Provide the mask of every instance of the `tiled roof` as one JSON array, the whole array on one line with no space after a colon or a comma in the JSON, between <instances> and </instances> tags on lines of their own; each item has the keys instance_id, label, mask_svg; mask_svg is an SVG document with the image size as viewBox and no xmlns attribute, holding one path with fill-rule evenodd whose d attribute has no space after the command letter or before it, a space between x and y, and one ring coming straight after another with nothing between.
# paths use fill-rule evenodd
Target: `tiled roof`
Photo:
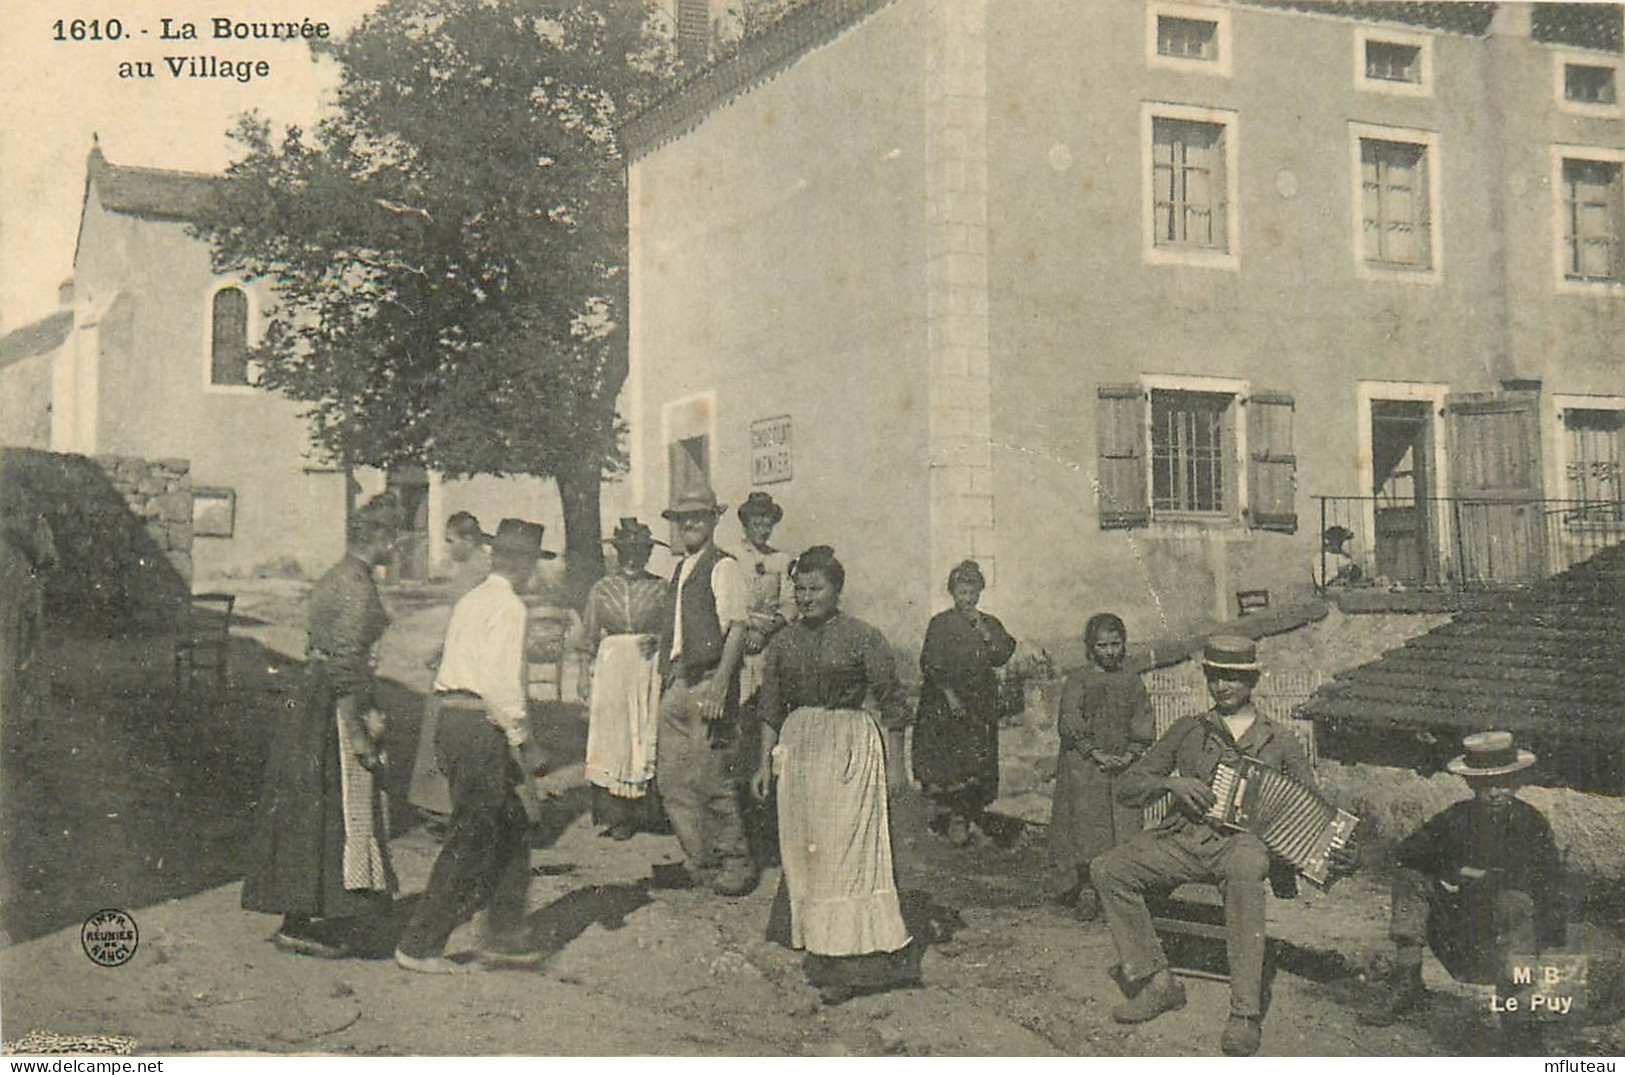
<instances>
[{"instance_id":1,"label":"tiled roof","mask_svg":"<svg viewBox=\"0 0 1625 1075\"><path fill-rule=\"evenodd\" d=\"M1452 621L1336 678L1305 705L1304 715L1315 719L1324 757L1435 769L1460 751L1460 738L1471 731L1509 729L1541 756L1537 781L1611 794L1625 794L1625 544L1605 550L1552 579L1458 614Z\"/></svg>"},{"instance_id":2,"label":"tiled roof","mask_svg":"<svg viewBox=\"0 0 1625 1075\"><path fill-rule=\"evenodd\" d=\"M117 165L108 163L98 147L92 149L87 164L87 181L94 183L103 206L110 211L150 218L181 220L193 220L208 204L222 178L197 173Z\"/></svg>"},{"instance_id":3,"label":"tiled roof","mask_svg":"<svg viewBox=\"0 0 1625 1075\"><path fill-rule=\"evenodd\" d=\"M73 325L72 311L62 310L30 324L17 328L0 339L0 368L53 350L65 341Z\"/></svg>"},{"instance_id":4,"label":"tiled roof","mask_svg":"<svg viewBox=\"0 0 1625 1075\"><path fill-rule=\"evenodd\" d=\"M1614 3L1538 3L1531 12L1531 36L1541 42L1620 52L1625 44L1625 19L1621 19L1625 5Z\"/></svg>"},{"instance_id":5,"label":"tiled roof","mask_svg":"<svg viewBox=\"0 0 1625 1075\"><path fill-rule=\"evenodd\" d=\"M1377 0L1370 2L1335 0L1243 0L1247 5L1340 16L1369 21L1395 22L1476 36L1486 34L1497 4L1491 2L1451 2L1411 2L1407 0Z\"/></svg>"},{"instance_id":6,"label":"tiled roof","mask_svg":"<svg viewBox=\"0 0 1625 1075\"><path fill-rule=\"evenodd\" d=\"M698 127L710 113L777 76L811 51L826 44L894 0L808 0L790 9L769 28L743 41L736 51L669 89L622 125L621 140L628 161L633 161Z\"/></svg>"}]
</instances>

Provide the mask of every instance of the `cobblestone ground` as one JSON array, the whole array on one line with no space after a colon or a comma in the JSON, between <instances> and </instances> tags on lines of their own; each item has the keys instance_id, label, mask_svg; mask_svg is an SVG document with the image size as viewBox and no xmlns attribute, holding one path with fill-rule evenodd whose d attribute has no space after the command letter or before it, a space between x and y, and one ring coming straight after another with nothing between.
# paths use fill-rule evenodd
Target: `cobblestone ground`
<instances>
[{"instance_id":1,"label":"cobblestone ground","mask_svg":"<svg viewBox=\"0 0 1625 1075\"><path fill-rule=\"evenodd\" d=\"M230 692L222 699L174 688L166 640L77 640L57 648L50 697L5 721L1 915L10 943L0 954L0 1009L7 1041L31 1032L128 1035L143 1052L312 1052L342 1054L1197 1055L1214 1053L1228 1003L1223 983L1192 979L1188 1007L1139 1028L1112 1024L1111 941L1099 923L1080 923L1040 895L1041 828L956 851L925 833L919 795L899 788L892 804L899 880L909 924L926 947L923 988L865 997L828 1009L802 980L798 956L762 938L777 873L740 901L650 886L651 867L679 858L672 837L646 833L622 844L598 837L580 790L552 802L532 855L531 924L550 957L538 971L477 972L454 980L413 977L385 961L328 962L275 953L268 941L275 920L240 910L238 845L257 787L263 727L291 699L302 612L298 586L264 583L244 596ZM1431 1007L1381 1032L1357 1025L1351 1004L1364 994L1360 975L1381 968L1385 890L1381 877L1356 875L1330 891L1270 905L1277 966L1262 1051L1298 1055L1460 1055L1483 1051L1490 1037L1483 1004L1428 965ZM398 758L412 757L417 699L445 612L429 595L394 594L396 625L383 650ZM104 906L128 909L142 930L136 958L120 968L97 967L80 950L79 922ZM412 824L392 843L407 899L421 888L437 846L425 826ZM1612 1054L1625 1048L1625 1027L1573 1024L1550 1046L1571 1054ZM583 735L579 706L547 705L541 717L559 751L578 750ZM453 953L469 949L474 925L453 936Z\"/></svg>"}]
</instances>

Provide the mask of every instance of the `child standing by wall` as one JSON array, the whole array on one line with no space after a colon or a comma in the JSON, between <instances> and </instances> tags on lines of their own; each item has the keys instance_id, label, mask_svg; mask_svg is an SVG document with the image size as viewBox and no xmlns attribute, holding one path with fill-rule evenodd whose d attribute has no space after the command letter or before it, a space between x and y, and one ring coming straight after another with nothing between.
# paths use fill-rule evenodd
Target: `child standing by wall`
<instances>
[{"instance_id":1,"label":"child standing by wall","mask_svg":"<svg viewBox=\"0 0 1625 1075\"><path fill-rule=\"evenodd\" d=\"M1058 722L1060 745L1047 855L1052 892L1063 904L1077 904L1079 917L1090 921L1099 915L1098 901L1089 880L1089 861L1141 829L1141 811L1114 804L1113 781L1154 740L1154 723L1149 696L1138 674L1125 669L1126 627L1116 614L1102 613L1090 617L1085 630L1085 643L1092 665L1068 676L1060 702Z\"/></svg>"}]
</instances>

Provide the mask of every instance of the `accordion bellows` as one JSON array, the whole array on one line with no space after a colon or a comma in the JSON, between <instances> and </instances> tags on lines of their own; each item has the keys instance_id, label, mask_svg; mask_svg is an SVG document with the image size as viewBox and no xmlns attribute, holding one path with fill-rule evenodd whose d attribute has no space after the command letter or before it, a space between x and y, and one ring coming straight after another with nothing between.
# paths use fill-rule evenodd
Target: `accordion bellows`
<instances>
[{"instance_id":1,"label":"accordion bellows","mask_svg":"<svg viewBox=\"0 0 1625 1075\"><path fill-rule=\"evenodd\" d=\"M1211 787L1217 799L1206 815L1221 825L1257 836L1271 852L1288 862L1317 887L1327 887L1330 879L1329 855L1332 849L1346 847L1360 819L1326 801L1313 788L1253 758L1244 756L1236 766L1219 764Z\"/></svg>"}]
</instances>

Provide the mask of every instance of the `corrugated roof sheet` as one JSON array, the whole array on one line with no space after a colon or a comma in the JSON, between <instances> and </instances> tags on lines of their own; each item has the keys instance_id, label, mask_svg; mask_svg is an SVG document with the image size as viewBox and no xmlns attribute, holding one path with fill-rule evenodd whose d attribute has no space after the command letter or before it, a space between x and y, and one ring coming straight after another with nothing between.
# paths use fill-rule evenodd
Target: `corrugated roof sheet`
<instances>
[{"instance_id":1,"label":"corrugated roof sheet","mask_svg":"<svg viewBox=\"0 0 1625 1075\"><path fill-rule=\"evenodd\" d=\"M1322 729L1323 755L1343 760L1435 768L1457 753L1462 735L1492 728L1510 729L1541 755L1540 781L1611 794L1625 794L1625 545L1609 548L1552 579L1457 615L1452 621L1334 679L1302 711Z\"/></svg>"},{"instance_id":2,"label":"corrugated roof sheet","mask_svg":"<svg viewBox=\"0 0 1625 1075\"><path fill-rule=\"evenodd\" d=\"M74 318L72 311L62 310L30 324L17 328L0 339L0 368L4 367L31 357L46 353L60 346L66 339L72 328Z\"/></svg>"}]
</instances>

